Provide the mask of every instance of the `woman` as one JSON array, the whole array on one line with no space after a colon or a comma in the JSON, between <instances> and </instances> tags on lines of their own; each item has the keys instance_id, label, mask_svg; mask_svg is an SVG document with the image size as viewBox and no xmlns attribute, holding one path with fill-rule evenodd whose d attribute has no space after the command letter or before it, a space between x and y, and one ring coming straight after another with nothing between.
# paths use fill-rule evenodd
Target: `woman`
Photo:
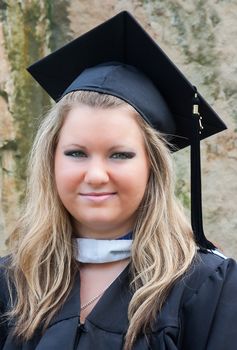
<instances>
[{"instance_id":1,"label":"woman","mask_svg":"<svg viewBox=\"0 0 237 350\"><path fill-rule=\"evenodd\" d=\"M170 350L179 349L210 350L233 349L236 343L237 300L237 270L235 261L218 256L215 252L199 248L196 243L197 239L174 196L173 182L174 176L171 164L169 144L158 128L162 130L162 110L171 129L172 117L165 102L150 82L136 68L120 63L106 63L92 68L81 74L71 88L66 90L40 126L32 149L29 170L28 190L24 212L13 235L11 255L2 260L0 298L2 316L0 350L27 349L163 349ZM128 91L119 91L117 73L134 87ZM151 114L147 113L147 104L142 101L142 95L146 101L153 96ZM115 77L112 93L106 93L110 86L110 78ZM160 115L154 121L152 109L156 103L154 110ZM144 84L137 85L139 78Z\"/></svg>"}]
</instances>

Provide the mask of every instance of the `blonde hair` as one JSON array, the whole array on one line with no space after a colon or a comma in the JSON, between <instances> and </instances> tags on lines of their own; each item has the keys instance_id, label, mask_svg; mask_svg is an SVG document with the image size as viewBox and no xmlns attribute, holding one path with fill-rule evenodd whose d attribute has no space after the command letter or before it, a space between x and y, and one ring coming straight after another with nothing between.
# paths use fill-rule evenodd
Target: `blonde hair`
<instances>
[{"instance_id":1,"label":"blonde hair","mask_svg":"<svg viewBox=\"0 0 237 350\"><path fill-rule=\"evenodd\" d=\"M9 239L11 256L9 268L9 289L12 282L17 292L17 297L14 303L12 298L12 309L5 315L16 320L14 331L14 335L25 341L30 340L37 328L43 325L43 332L47 327L49 322L65 301L73 285L78 266L74 258L71 217L62 204L57 194L54 177L54 155L61 127L69 110L79 103L101 108L114 108L125 105L132 110L143 133L146 147L150 162L151 172L144 197L138 209L138 213L134 231L134 240L132 249L131 272L131 284L134 294L129 305L128 315L130 323L126 336L124 350L130 350L140 332L146 332L150 330L175 281L186 272L195 255L196 249L192 231L174 195L174 177L170 154L165 140L159 133L146 123L134 109L125 102L115 97L95 92L77 91L67 95L60 100L41 123L33 145L29 161L26 203L16 228Z\"/></svg>"}]
</instances>

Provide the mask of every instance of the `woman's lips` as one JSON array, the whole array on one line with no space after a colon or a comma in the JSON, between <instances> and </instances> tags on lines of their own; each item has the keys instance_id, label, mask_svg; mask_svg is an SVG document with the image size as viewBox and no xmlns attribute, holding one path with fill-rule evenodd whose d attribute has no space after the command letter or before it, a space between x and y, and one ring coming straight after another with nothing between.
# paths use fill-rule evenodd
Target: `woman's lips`
<instances>
[{"instance_id":1,"label":"woman's lips","mask_svg":"<svg viewBox=\"0 0 237 350\"><path fill-rule=\"evenodd\" d=\"M113 192L106 192L98 193L94 192L92 193L80 193L80 197L81 196L87 200L89 200L95 202L101 202L111 198L117 193Z\"/></svg>"}]
</instances>

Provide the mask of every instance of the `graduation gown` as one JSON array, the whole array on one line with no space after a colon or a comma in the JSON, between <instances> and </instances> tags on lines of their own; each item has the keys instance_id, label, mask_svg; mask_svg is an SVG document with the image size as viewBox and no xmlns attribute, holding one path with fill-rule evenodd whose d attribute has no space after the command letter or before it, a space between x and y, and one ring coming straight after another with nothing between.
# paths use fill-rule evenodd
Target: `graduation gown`
<instances>
[{"instance_id":1,"label":"graduation gown","mask_svg":"<svg viewBox=\"0 0 237 350\"><path fill-rule=\"evenodd\" d=\"M199 252L189 271L174 285L161 311L158 315L154 328L149 336L150 344L148 344L144 335L140 335L133 348L135 350L146 350L150 349L165 350L232 350L237 348L237 267L235 261L231 259L225 259L210 252ZM22 344L17 344L11 336L11 325L0 325L0 350L95 350L122 350L124 342L124 336L128 328L127 309L132 296L128 289L129 271L127 267L106 291L87 318L84 325L80 325L80 283L79 276L77 276L73 289L63 306L53 318L43 336L37 331L31 340ZM1 313L6 309L8 301L8 295L5 283L3 271L1 269L0 282L0 301Z\"/></svg>"}]
</instances>

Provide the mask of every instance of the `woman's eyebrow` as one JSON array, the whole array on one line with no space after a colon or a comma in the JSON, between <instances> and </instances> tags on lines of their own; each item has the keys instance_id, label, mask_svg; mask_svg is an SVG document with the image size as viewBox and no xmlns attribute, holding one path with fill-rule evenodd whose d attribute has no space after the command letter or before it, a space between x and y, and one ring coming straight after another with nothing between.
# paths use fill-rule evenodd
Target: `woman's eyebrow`
<instances>
[{"instance_id":1,"label":"woman's eyebrow","mask_svg":"<svg viewBox=\"0 0 237 350\"><path fill-rule=\"evenodd\" d=\"M79 144L75 143L70 143L72 144L66 144L62 146L62 148L75 147L76 148L85 149L86 151L87 147L85 146L83 146Z\"/></svg>"},{"instance_id":2,"label":"woman's eyebrow","mask_svg":"<svg viewBox=\"0 0 237 350\"><path fill-rule=\"evenodd\" d=\"M129 148L129 149L133 147L131 145L121 144L115 144L117 145L113 145L113 146L109 148L109 151L112 151L116 149L127 148L125 149Z\"/></svg>"},{"instance_id":3,"label":"woman's eyebrow","mask_svg":"<svg viewBox=\"0 0 237 350\"><path fill-rule=\"evenodd\" d=\"M124 148L129 149L127 148L132 149L133 149L135 148L130 145L122 144L116 144L114 145L109 148L108 147L108 151L112 151L118 149ZM87 147L76 143L69 143L71 144L66 144L62 146L63 150L64 148L73 147L87 150Z\"/></svg>"}]
</instances>

